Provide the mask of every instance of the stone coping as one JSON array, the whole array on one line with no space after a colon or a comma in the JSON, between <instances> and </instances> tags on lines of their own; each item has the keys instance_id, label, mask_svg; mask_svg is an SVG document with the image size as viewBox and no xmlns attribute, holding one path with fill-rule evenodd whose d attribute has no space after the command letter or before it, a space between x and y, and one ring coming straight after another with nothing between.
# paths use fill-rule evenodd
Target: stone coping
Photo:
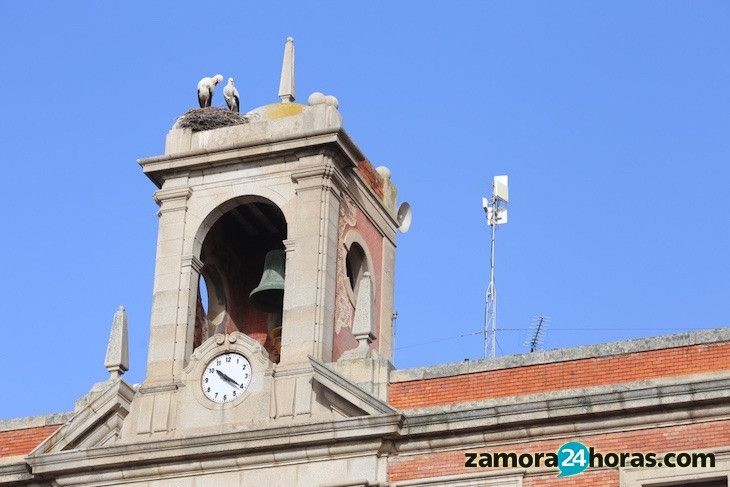
<instances>
[{"instance_id":1,"label":"stone coping","mask_svg":"<svg viewBox=\"0 0 730 487\"><path fill-rule=\"evenodd\" d=\"M42 427L52 425L57 425L66 423L73 415L73 412L65 412L63 413L56 413L45 415L40 415L27 417L9 418L11 419L0 420L0 431L8 431L31 428Z\"/></svg>"},{"instance_id":2,"label":"stone coping","mask_svg":"<svg viewBox=\"0 0 730 487\"><path fill-rule=\"evenodd\" d=\"M629 354L648 351L722 342L730 342L730 327L724 327L663 336L643 338L570 348L558 349L489 359L396 370L391 373L390 382L393 383L454 376L479 372L544 364Z\"/></svg>"}]
</instances>

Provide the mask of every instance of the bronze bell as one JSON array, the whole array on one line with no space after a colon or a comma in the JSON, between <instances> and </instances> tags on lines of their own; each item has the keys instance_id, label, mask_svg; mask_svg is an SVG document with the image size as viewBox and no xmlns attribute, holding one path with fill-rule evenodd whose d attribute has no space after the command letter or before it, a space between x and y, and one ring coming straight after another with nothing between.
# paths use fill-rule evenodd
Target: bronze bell
<instances>
[{"instance_id":1,"label":"bronze bell","mask_svg":"<svg viewBox=\"0 0 730 487\"><path fill-rule=\"evenodd\" d=\"M280 249L276 249L268 252L265 257L264 268L262 276L259 284L250 294L250 298L253 305L259 309L266 312L281 312L283 305L284 282L285 268L285 251Z\"/></svg>"}]
</instances>

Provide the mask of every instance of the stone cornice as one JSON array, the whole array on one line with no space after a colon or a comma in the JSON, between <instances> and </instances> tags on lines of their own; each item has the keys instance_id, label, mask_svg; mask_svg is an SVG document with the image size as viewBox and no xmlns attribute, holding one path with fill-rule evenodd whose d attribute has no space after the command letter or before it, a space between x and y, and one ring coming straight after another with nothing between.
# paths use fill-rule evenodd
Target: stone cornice
<instances>
[{"instance_id":1,"label":"stone cornice","mask_svg":"<svg viewBox=\"0 0 730 487\"><path fill-rule=\"evenodd\" d=\"M238 455L246 453L280 457L282 450L292 450L287 455L287 461L306 460L312 453L307 451L306 445L325 445L338 443L323 449L331 454L337 450L339 444L346 450L371 449L366 440L393 436L397 434L402 418L399 414L378 416L350 418L329 422L284 426L207 435L128 444L117 444L112 446L85 450L74 450L28 458L33 474L54 475L81 471L131 468L147 464L170 463L192 458L199 459ZM348 446L347 441L355 442Z\"/></svg>"},{"instance_id":2,"label":"stone cornice","mask_svg":"<svg viewBox=\"0 0 730 487\"><path fill-rule=\"evenodd\" d=\"M257 161L283 155L287 153L317 150L331 153L338 160L340 165L354 167L367 158L343 129L333 128L324 128L280 137L275 140L264 138L207 149L202 149L141 159L138 162L147 176L160 188L167 176L177 176L183 173L204 168L210 168L250 161ZM383 203L373 195L369 186L361 181L357 171L353 171L369 201L368 203L377 209L381 227L397 227L393 215L383 207ZM347 187L341 174L335 174L333 178L340 189ZM394 232L385 231L387 237L393 242Z\"/></svg>"},{"instance_id":3,"label":"stone cornice","mask_svg":"<svg viewBox=\"0 0 730 487\"><path fill-rule=\"evenodd\" d=\"M313 462L320 460L343 458L376 454L383 443L381 439L374 438L361 441L342 442L328 446L302 446L300 451L258 451L241 454L236 452L226 456L186 457L167 462L163 466L141 462L126 464L114 469L100 470L83 469L76 472L66 472L54 477L55 485L62 486L69 485L102 486L125 484L131 481L141 481L150 480L156 482L194 475L199 475L253 468L268 468L286 465Z\"/></svg>"},{"instance_id":4,"label":"stone cornice","mask_svg":"<svg viewBox=\"0 0 730 487\"><path fill-rule=\"evenodd\" d=\"M462 447L470 431L478 431L473 442L496 441L501 437L513 442L523 439L540 438L548 434L606 431L612 429L625 431L633 427L644 428L650 425L688 421L707 421L730 418L730 372L721 377L690 377L681 382L662 380L572 390L459 405L407 412L401 435L408 440L406 450L431 448L440 442L433 437L443 436L442 446L446 446L457 437ZM427 436L428 440L416 441L419 436ZM462 436L451 436L461 430Z\"/></svg>"},{"instance_id":5,"label":"stone cornice","mask_svg":"<svg viewBox=\"0 0 730 487\"><path fill-rule=\"evenodd\" d=\"M641 431L653 428L665 428L698 423L726 421L730 420L730 406L716 406L712 407L701 407L687 411L662 411L647 413L636 413L632 416L617 418L611 417L598 419L594 418L576 417L564 422L548 423L543 420L542 424L526 427L511 425L501 428L480 431L442 432L438 435L416 437L405 435L396 443L399 456L417 455L425 453L460 450L483 447L487 445L493 447L538 441L556 440L597 435L636 432L639 436Z\"/></svg>"},{"instance_id":6,"label":"stone cornice","mask_svg":"<svg viewBox=\"0 0 730 487\"><path fill-rule=\"evenodd\" d=\"M310 149L318 146L333 147L349 156L350 152L340 136L340 130L323 129L309 132L305 135L295 134L289 137L281 137L274 141L267 139L249 141L243 144L239 143L208 149L202 149L186 152L140 159L138 162L147 176L160 187L167 174L172 174L204 168L216 167L248 161L271 157L282 153Z\"/></svg>"},{"instance_id":7,"label":"stone cornice","mask_svg":"<svg viewBox=\"0 0 730 487\"><path fill-rule=\"evenodd\" d=\"M28 465L23 457L14 457L13 459L5 458L2 459L3 463L0 463L0 485L13 485L17 484L26 485L25 483L31 481L33 478ZM17 462L13 460L17 458Z\"/></svg>"}]
</instances>

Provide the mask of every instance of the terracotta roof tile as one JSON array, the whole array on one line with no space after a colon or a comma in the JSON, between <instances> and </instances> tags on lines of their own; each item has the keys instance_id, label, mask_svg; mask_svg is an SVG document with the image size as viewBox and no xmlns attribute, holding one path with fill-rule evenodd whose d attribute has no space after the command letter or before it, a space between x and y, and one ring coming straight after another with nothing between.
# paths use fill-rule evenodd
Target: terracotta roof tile
<instances>
[{"instance_id":1,"label":"terracotta roof tile","mask_svg":"<svg viewBox=\"0 0 730 487\"><path fill-rule=\"evenodd\" d=\"M0 431L0 457L6 457L20 455L27 455L44 440L60 428L60 424L55 425L51 425L19 429L4 431Z\"/></svg>"}]
</instances>

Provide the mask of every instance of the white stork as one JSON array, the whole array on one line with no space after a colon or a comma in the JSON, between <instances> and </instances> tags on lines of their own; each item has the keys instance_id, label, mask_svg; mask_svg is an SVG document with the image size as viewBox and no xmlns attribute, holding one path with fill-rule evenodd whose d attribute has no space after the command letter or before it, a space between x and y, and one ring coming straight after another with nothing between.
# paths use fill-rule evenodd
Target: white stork
<instances>
[{"instance_id":1,"label":"white stork","mask_svg":"<svg viewBox=\"0 0 730 487\"><path fill-rule=\"evenodd\" d=\"M229 78L228 82L223 91L225 100L229 109L234 112L240 112L240 103L239 94L234 84L233 78Z\"/></svg>"},{"instance_id":2,"label":"white stork","mask_svg":"<svg viewBox=\"0 0 730 487\"><path fill-rule=\"evenodd\" d=\"M197 86L197 92L199 104L201 108L210 107L212 102L214 89L217 84L223 80L223 75L217 74L212 77L205 77L200 80Z\"/></svg>"}]
</instances>

